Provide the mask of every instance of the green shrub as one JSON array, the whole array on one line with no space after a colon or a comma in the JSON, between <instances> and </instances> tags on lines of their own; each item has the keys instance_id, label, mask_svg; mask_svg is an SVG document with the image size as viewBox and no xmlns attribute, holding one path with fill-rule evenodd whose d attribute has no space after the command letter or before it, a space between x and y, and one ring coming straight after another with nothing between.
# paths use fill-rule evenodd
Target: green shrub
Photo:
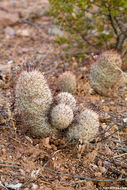
<instances>
[{"instance_id":1,"label":"green shrub","mask_svg":"<svg viewBox=\"0 0 127 190\"><path fill-rule=\"evenodd\" d=\"M89 45L95 48L98 47L98 49L102 47L102 46L106 48L112 48L114 47L119 50L122 51L126 52L125 45L127 49L127 42L126 44L127 36L127 4L126 0L84 0L49 0L51 6L50 13L52 15L56 18L56 24L61 25L64 30L73 36L70 38L72 42L76 42L80 43L82 47L86 47L86 44L88 49Z\"/></svg>"}]
</instances>

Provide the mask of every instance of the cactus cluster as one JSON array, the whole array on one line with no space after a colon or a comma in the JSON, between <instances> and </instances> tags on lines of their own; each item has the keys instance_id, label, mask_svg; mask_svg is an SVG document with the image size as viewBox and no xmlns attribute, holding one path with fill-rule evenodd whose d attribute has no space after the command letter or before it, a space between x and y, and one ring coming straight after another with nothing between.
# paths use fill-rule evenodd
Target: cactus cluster
<instances>
[{"instance_id":1,"label":"cactus cluster","mask_svg":"<svg viewBox=\"0 0 127 190\"><path fill-rule=\"evenodd\" d=\"M60 90L62 90L64 92L75 93L76 91L76 78L74 74L69 71L67 71L65 72L59 76L59 86Z\"/></svg>"},{"instance_id":2,"label":"cactus cluster","mask_svg":"<svg viewBox=\"0 0 127 190\"><path fill-rule=\"evenodd\" d=\"M119 78L120 74L120 70L122 63L122 61L120 55L116 51L108 50L104 52L99 56L99 57L95 63L93 63L90 69L90 76L89 74L90 83L93 89L98 93L102 95L108 95L109 90L114 86Z\"/></svg>"},{"instance_id":3,"label":"cactus cluster","mask_svg":"<svg viewBox=\"0 0 127 190\"><path fill-rule=\"evenodd\" d=\"M32 135L44 137L49 136L56 136L57 132L61 132L62 130L66 129L68 139L71 140L75 139L80 140L84 143L91 140L97 132L99 123L98 124L98 119L97 114L92 111L86 110L79 115L76 125L74 122L74 118L76 107L76 101L73 95L67 92L62 92L58 94L55 98L53 104L53 98L51 92L43 75L41 72L35 70L33 71L23 71L20 75L18 79L15 92L16 92L16 106L19 112L24 123L28 128Z\"/></svg>"}]
</instances>

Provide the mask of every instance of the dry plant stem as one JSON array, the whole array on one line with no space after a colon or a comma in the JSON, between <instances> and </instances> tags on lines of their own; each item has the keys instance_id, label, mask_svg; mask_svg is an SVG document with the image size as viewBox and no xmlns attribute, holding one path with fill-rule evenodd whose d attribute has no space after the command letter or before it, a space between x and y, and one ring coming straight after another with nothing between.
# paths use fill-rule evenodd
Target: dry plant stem
<instances>
[{"instance_id":1,"label":"dry plant stem","mask_svg":"<svg viewBox=\"0 0 127 190\"><path fill-rule=\"evenodd\" d=\"M127 153L123 153L125 154L121 154L114 156L112 157L114 158L118 158L119 157L126 156L127 154Z\"/></svg>"},{"instance_id":2,"label":"dry plant stem","mask_svg":"<svg viewBox=\"0 0 127 190\"><path fill-rule=\"evenodd\" d=\"M125 34L126 39L127 37L127 28L125 28L125 32L123 29L120 23L119 24L119 19L118 18L114 18L116 19L116 23L119 28L119 29L124 36Z\"/></svg>"},{"instance_id":3,"label":"dry plant stem","mask_svg":"<svg viewBox=\"0 0 127 190\"><path fill-rule=\"evenodd\" d=\"M48 160L43 166L43 167L47 167L46 166L55 155L57 153L61 151L62 150L56 150L58 151L54 152Z\"/></svg>"},{"instance_id":4,"label":"dry plant stem","mask_svg":"<svg viewBox=\"0 0 127 190\"><path fill-rule=\"evenodd\" d=\"M18 169L22 167L15 165L2 164L0 164L0 167L9 167L14 168L18 168Z\"/></svg>"},{"instance_id":5,"label":"dry plant stem","mask_svg":"<svg viewBox=\"0 0 127 190\"><path fill-rule=\"evenodd\" d=\"M122 147L118 146L120 147L116 146L111 146L107 144L103 144L99 143L99 146L103 147L108 146L110 148L116 150L114 149L119 150L121 150L127 152L127 147L125 146L126 147ZM98 145L98 143L92 144L93 143L89 143L88 142L89 146L94 146L94 147ZM112 142L112 140L110 141L111 142ZM106 142L107 142L107 141L106 140ZM109 142L109 141L108 141L108 142Z\"/></svg>"},{"instance_id":6,"label":"dry plant stem","mask_svg":"<svg viewBox=\"0 0 127 190\"><path fill-rule=\"evenodd\" d=\"M125 144L126 146L126 142L122 141L122 142L118 140L110 139L112 140L105 140L108 142L112 142L110 141L121 144L122 145L124 145Z\"/></svg>"},{"instance_id":7,"label":"dry plant stem","mask_svg":"<svg viewBox=\"0 0 127 190\"><path fill-rule=\"evenodd\" d=\"M127 179L127 178L117 179L98 179L89 177L81 176L70 174L64 173L59 171L53 170L49 168L45 167L41 167L44 169L53 173L63 175L61 176L66 176L70 177L75 178L86 180L100 182L100 181L107 182L114 182L117 181L115 182L120 181L126 181Z\"/></svg>"},{"instance_id":8,"label":"dry plant stem","mask_svg":"<svg viewBox=\"0 0 127 190\"><path fill-rule=\"evenodd\" d=\"M15 138L9 136L9 138L17 142L17 143L25 145L27 148L28 146L28 145L20 141L19 141Z\"/></svg>"},{"instance_id":9,"label":"dry plant stem","mask_svg":"<svg viewBox=\"0 0 127 190\"><path fill-rule=\"evenodd\" d=\"M34 51L34 52L31 58L28 62L27 65L30 65L33 60L35 57L35 56L40 50L44 43L48 41L50 39L48 37L40 43L40 47Z\"/></svg>"},{"instance_id":10,"label":"dry plant stem","mask_svg":"<svg viewBox=\"0 0 127 190\"><path fill-rule=\"evenodd\" d=\"M72 48L70 48L62 53L61 53L54 58L48 63L46 65L45 64L43 69L49 66L50 65L51 65L59 58L65 55L65 56L69 55L69 50L71 50L78 45L84 41L81 41L77 43L72 46L70 47ZM60 49L62 49L61 47ZM88 53L90 53L89 51ZM87 53L87 52L86 51L86 53Z\"/></svg>"},{"instance_id":11,"label":"dry plant stem","mask_svg":"<svg viewBox=\"0 0 127 190\"><path fill-rule=\"evenodd\" d=\"M108 139L110 137L116 133L117 132L125 128L127 128L126 124L124 125L118 129L117 128L114 132L107 136L101 139L101 141L104 140Z\"/></svg>"}]
</instances>

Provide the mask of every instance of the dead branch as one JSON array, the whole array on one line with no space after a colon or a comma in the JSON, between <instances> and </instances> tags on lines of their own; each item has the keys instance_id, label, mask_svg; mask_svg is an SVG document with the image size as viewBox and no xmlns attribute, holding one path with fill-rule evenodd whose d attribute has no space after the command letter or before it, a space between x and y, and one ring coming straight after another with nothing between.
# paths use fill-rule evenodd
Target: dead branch
<instances>
[{"instance_id":1,"label":"dead branch","mask_svg":"<svg viewBox=\"0 0 127 190\"><path fill-rule=\"evenodd\" d=\"M22 168L20 166L14 165L2 164L0 164L0 167L5 167L18 168Z\"/></svg>"},{"instance_id":2,"label":"dead branch","mask_svg":"<svg viewBox=\"0 0 127 190\"><path fill-rule=\"evenodd\" d=\"M127 180L127 178L117 179L98 179L89 177L81 176L70 174L65 173L51 169L46 167L41 167L44 169L50 172L64 176L73 177L71 178L76 178L84 180L87 180L99 182L101 181L106 182L112 182L119 181L123 181Z\"/></svg>"}]
</instances>

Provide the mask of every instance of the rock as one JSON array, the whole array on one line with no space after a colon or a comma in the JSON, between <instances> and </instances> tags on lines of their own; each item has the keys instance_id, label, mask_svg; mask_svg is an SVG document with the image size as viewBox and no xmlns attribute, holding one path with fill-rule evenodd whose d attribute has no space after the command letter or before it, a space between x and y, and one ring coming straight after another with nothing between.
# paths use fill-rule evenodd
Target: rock
<instances>
[{"instance_id":1,"label":"rock","mask_svg":"<svg viewBox=\"0 0 127 190\"><path fill-rule=\"evenodd\" d=\"M55 26L51 27L53 28L49 28L48 33L50 35L55 35L60 37L64 37L65 36L65 32L60 29L59 27Z\"/></svg>"},{"instance_id":2,"label":"rock","mask_svg":"<svg viewBox=\"0 0 127 190\"><path fill-rule=\"evenodd\" d=\"M0 10L0 25L3 27L10 26L15 24L19 21L19 17L17 13L11 13L7 11L3 10Z\"/></svg>"},{"instance_id":3,"label":"rock","mask_svg":"<svg viewBox=\"0 0 127 190\"><path fill-rule=\"evenodd\" d=\"M0 65L0 88L8 88L8 85L11 79L12 75L11 70L11 66L12 62L10 61L9 60L8 64L5 65L1 64Z\"/></svg>"},{"instance_id":4,"label":"rock","mask_svg":"<svg viewBox=\"0 0 127 190\"><path fill-rule=\"evenodd\" d=\"M5 31L5 34L7 38L8 38L12 37L16 35L16 31L11 27L7 26L4 31Z\"/></svg>"},{"instance_id":5,"label":"rock","mask_svg":"<svg viewBox=\"0 0 127 190\"><path fill-rule=\"evenodd\" d=\"M17 35L24 37L30 37L31 35L31 31L27 29L20 29L17 31Z\"/></svg>"},{"instance_id":6,"label":"rock","mask_svg":"<svg viewBox=\"0 0 127 190\"><path fill-rule=\"evenodd\" d=\"M125 123L127 123L127 118L124 118L123 121Z\"/></svg>"},{"instance_id":7,"label":"rock","mask_svg":"<svg viewBox=\"0 0 127 190\"><path fill-rule=\"evenodd\" d=\"M35 190L38 189L38 185L33 183L31 189L31 190Z\"/></svg>"}]
</instances>

